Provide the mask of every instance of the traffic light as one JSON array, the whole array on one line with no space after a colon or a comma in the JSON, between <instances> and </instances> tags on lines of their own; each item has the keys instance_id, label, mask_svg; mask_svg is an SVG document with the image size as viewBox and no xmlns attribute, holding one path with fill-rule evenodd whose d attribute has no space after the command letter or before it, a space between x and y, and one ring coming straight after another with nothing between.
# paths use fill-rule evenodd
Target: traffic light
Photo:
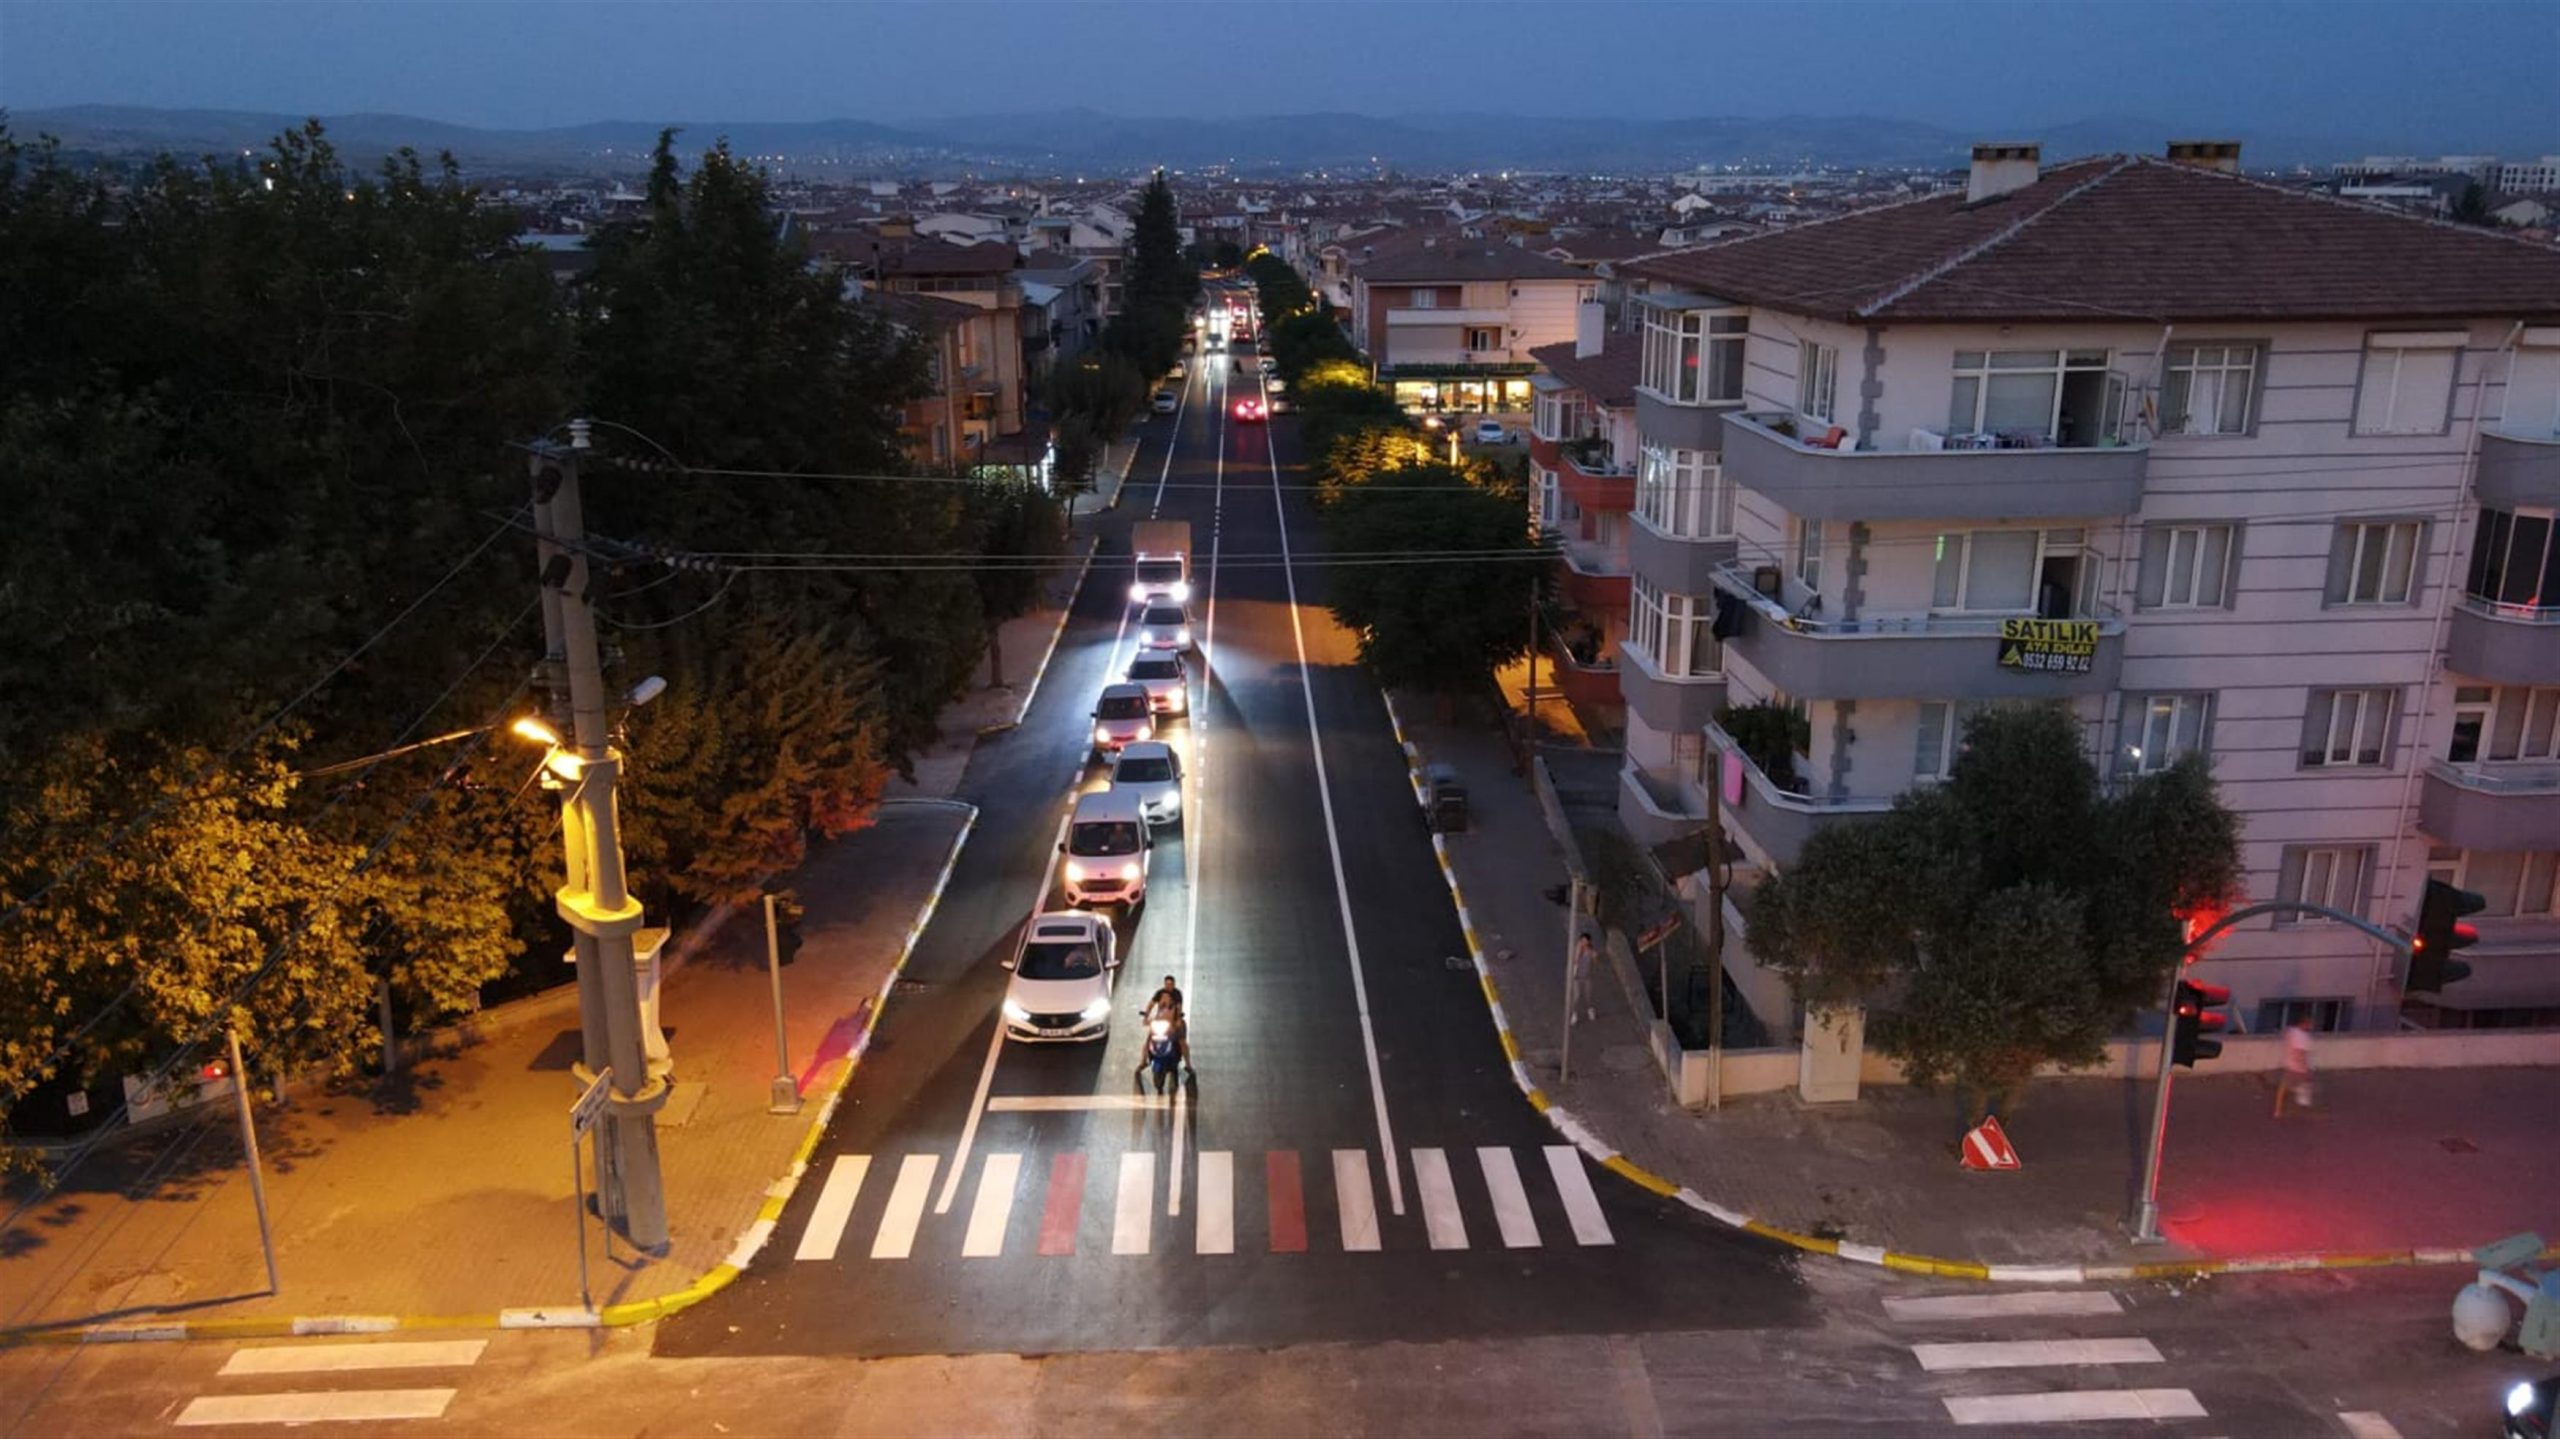
<instances>
[{"instance_id":1,"label":"traffic light","mask_svg":"<svg viewBox=\"0 0 2560 1439\"><path fill-rule=\"evenodd\" d=\"M2477 943L2478 935L2474 926L2459 922L2461 916L2479 912L2487 905L2484 896L2430 878L2423 893L2416 933L2411 942L2405 992L2436 992L2471 975L2471 965L2450 958L2457 951Z\"/></svg>"},{"instance_id":2,"label":"traffic light","mask_svg":"<svg viewBox=\"0 0 2560 1439\"><path fill-rule=\"evenodd\" d=\"M2181 979L2176 988L2171 1038L2173 1064L2192 1068L2198 1060L2218 1058L2223 1047L2219 1040L2201 1037L2221 1033L2227 1025L2227 1016L2214 1011L2230 1001L2230 988Z\"/></svg>"}]
</instances>

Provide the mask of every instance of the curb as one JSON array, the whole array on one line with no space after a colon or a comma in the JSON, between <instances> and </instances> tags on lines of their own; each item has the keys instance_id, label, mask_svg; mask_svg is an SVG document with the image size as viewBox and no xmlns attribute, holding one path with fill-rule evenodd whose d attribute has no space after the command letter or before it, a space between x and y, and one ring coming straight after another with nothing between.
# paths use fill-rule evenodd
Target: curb
<instances>
[{"instance_id":1,"label":"curb","mask_svg":"<svg viewBox=\"0 0 2560 1439\"><path fill-rule=\"evenodd\" d=\"M1088 537L1084 556L1078 568L1075 583L1061 606L1059 619L1038 667L1028 683L1021 703L1012 718L980 729L981 736L1018 727L1029 711L1048 666L1057 649L1099 546L1099 536Z\"/></svg>"},{"instance_id":2,"label":"curb","mask_svg":"<svg viewBox=\"0 0 2560 1439\"><path fill-rule=\"evenodd\" d=\"M1529 1071L1505 1011L1443 836L1434 830L1430 839L1458 917L1488 1010L1514 1081L1531 1107L1595 1163L1646 1190L1732 1227L1803 1251L1910 1274L2009 1283L2078 1284L2235 1274L2474 1264L2471 1248L2417 1248L2381 1251L2254 1255L2227 1259L2174 1260L2125 1264L1990 1264L1901 1253L1883 1247L1801 1233L1772 1225L1709 1199L1626 1158L1545 1093ZM1429 813L1419 749L1406 732L1391 695L1382 693L1393 734L1404 754L1414 797ZM2545 1248L2542 1259L2560 1259L2560 1243Z\"/></svg>"},{"instance_id":3,"label":"curb","mask_svg":"<svg viewBox=\"0 0 2560 1439\"><path fill-rule=\"evenodd\" d=\"M899 953L870 1003L871 1019L845 1059L835 1067L825 1093L781 1177L769 1186L754 1218L726 1258L674 1293L592 1309L583 1306L523 1307L460 1315L355 1315L267 1316L125 1325L77 1325L0 1334L0 1349L41 1344L81 1345L194 1340L232 1340L337 1335L365 1335L404 1331L488 1329L615 1328L667 1318L707 1299L737 1280L770 1238L876 1032L882 1010L935 912L978 819L978 807L959 800L936 800L934 805L964 809L967 815L931 891L908 928Z\"/></svg>"}]
</instances>

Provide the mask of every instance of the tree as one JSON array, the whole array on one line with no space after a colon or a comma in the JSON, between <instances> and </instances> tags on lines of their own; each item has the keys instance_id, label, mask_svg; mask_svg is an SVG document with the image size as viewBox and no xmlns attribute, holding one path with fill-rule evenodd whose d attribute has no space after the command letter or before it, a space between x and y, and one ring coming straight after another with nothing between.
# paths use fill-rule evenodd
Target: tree
<instances>
[{"instance_id":1,"label":"tree","mask_svg":"<svg viewBox=\"0 0 2560 1439\"><path fill-rule=\"evenodd\" d=\"M1517 491L1482 487L1465 471L1423 462L1393 470L1393 488L1347 488L1325 514L1331 551L1346 558L1331 567L1329 605L1336 618L1358 637L1360 657L1384 685L1426 687L1446 695L1483 682L1496 668L1524 654L1529 641L1527 601L1544 555L1528 534L1526 507Z\"/></svg>"},{"instance_id":2,"label":"tree","mask_svg":"<svg viewBox=\"0 0 2560 1439\"><path fill-rule=\"evenodd\" d=\"M2240 889L2237 819L2219 801L2201 755L2105 791L2081 749L2080 724L2058 706L1986 710L1968 720L1964 747L1945 786L1910 791L1873 823L1817 831L1793 866L1763 882L1749 902L1749 947L1813 1009L1878 1004L1877 1042L1924 1088L1950 1079L1995 1103L2046 1064L2083 1068L2103 1059L2107 1037L2125 1030L2139 1008L2158 1001L2181 950L2180 910L2225 903Z\"/></svg>"},{"instance_id":3,"label":"tree","mask_svg":"<svg viewBox=\"0 0 2560 1439\"><path fill-rule=\"evenodd\" d=\"M2478 182L2473 180L2465 185L2450 208L2449 217L2457 223L2485 227L2494 227L2496 222L2489 210L2487 190Z\"/></svg>"},{"instance_id":4,"label":"tree","mask_svg":"<svg viewBox=\"0 0 2560 1439\"><path fill-rule=\"evenodd\" d=\"M1199 272L1185 259L1179 231L1179 212L1166 175L1159 169L1141 195L1124 272L1123 310L1106 330L1103 345L1129 357L1144 375L1164 374L1180 353L1188 313L1199 292Z\"/></svg>"},{"instance_id":5,"label":"tree","mask_svg":"<svg viewBox=\"0 0 2560 1439\"><path fill-rule=\"evenodd\" d=\"M965 501L973 551L980 563L971 571L985 624L990 686L1004 685L1000 633L1005 622L1026 613L1038 602L1046 567L1035 562L1053 560L1065 550L1065 512L1054 498L1023 482L998 481L970 485Z\"/></svg>"}]
</instances>

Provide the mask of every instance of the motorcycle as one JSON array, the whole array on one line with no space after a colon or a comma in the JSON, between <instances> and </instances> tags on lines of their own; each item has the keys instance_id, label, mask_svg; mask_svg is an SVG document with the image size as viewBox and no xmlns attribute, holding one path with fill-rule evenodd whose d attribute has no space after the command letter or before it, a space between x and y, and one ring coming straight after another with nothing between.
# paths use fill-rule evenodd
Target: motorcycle
<instances>
[{"instance_id":1,"label":"motorcycle","mask_svg":"<svg viewBox=\"0 0 2560 1439\"><path fill-rule=\"evenodd\" d=\"M1180 1044L1174 1037L1172 1022L1158 1018L1151 1023L1144 1053L1148 1069L1152 1072L1156 1093L1163 1096L1174 1081L1180 1059Z\"/></svg>"}]
</instances>

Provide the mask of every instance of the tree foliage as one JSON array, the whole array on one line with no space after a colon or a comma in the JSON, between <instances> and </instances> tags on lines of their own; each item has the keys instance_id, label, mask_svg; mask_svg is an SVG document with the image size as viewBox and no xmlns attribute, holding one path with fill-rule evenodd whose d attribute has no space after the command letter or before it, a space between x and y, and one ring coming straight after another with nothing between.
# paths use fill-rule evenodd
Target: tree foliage
<instances>
[{"instance_id":1,"label":"tree foliage","mask_svg":"<svg viewBox=\"0 0 2560 1439\"><path fill-rule=\"evenodd\" d=\"M2054 706L1993 709L1973 716L1948 784L1908 792L1879 820L1817 832L1793 866L1763 883L1750 901L1749 947L1762 962L1786 975L1799 1000L1816 1009L1879 1004L1878 1041L1923 1086L1951 1079L1986 1095L2011 1091L2045 1063L2080 1068L2102 1060L2105 1042L2160 996L2183 943L2179 912L2223 905L2240 887L2237 819L2221 803L2200 755L2106 792L2081 749L2079 723Z\"/></svg>"},{"instance_id":2,"label":"tree foliage","mask_svg":"<svg viewBox=\"0 0 2560 1439\"><path fill-rule=\"evenodd\" d=\"M1338 620L1357 635L1362 659L1386 685L1410 685L1448 693L1482 683L1493 670L1524 653L1529 640L1528 599L1541 553L1529 538L1525 505L1516 490L1484 486L1481 475L1432 462L1416 462L1373 473L1393 476L1391 489L1347 485L1325 512L1326 531L1332 550L1351 559L1330 568L1329 606Z\"/></svg>"}]
</instances>

